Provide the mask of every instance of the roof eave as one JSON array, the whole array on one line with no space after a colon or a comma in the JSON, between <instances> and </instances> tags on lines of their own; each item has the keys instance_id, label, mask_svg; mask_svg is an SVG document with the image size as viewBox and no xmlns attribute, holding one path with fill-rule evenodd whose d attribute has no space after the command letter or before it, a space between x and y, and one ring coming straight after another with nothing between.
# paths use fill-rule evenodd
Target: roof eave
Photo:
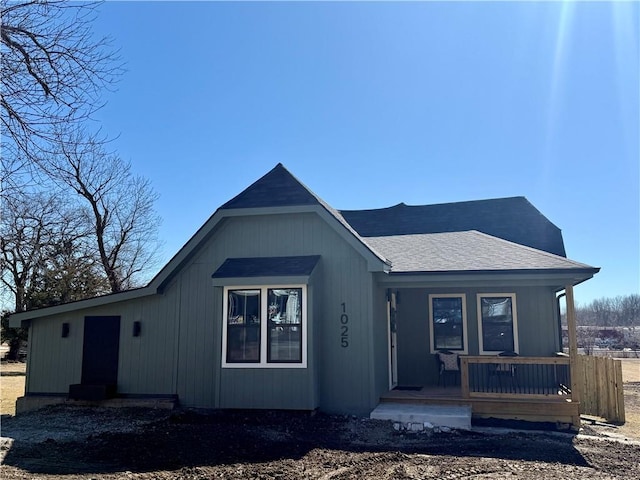
<instances>
[{"instance_id":1,"label":"roof eave","mask_svg":"<svg viewBox=\"0 0 640 480\"><path fill-rule=\"evenodd\" d=\"M548 285L563 288L567 285L576 285L593 277L601 269L593 267L581 269L523 269L501 270L475 270L408 272L393 272L377 277L380 284L417 285L421 284L430 285L435 282L440 285L449 284L470 284L479 285L485 282L508 281L518 285Z\"/></svg>"},{"instance_id":2,"label":"roof eave","mask_svg":"<svg viewBox=\"0 0 640 480\"><path fill-rule=\"evenodd\" d=\"M23 312L15 313L10 316L10 327L15 328L23 326L23 323L38 318L65 313L76 310L96 307L112 303L116 303L146 296L156 293L147 287L142 288L134 289L125 291L62 304Z\"/></svg>"},{"instance_id":3,"label":"roof eave","mask_svg":"<svg viewBox=\"0 0 640 480\"><path fill-rule=\"evenodd\" d=\"M587 274L592 276L599 272L601 268L593 267L583 268L564 269L560 268L550 269L490 269L468 270L453 270L431 271L391 271L389 275L427 275L460 274L523 274L543 275L566 274Z\"/></svg>"}]
</instances>

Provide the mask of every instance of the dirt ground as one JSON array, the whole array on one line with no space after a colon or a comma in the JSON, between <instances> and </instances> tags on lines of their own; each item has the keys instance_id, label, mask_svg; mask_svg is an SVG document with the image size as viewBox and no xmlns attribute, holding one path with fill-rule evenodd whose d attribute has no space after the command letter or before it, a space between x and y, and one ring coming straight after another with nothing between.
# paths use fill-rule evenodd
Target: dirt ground
<instances>
[{"instance_id":1,"label":"dirt ground","mask_svg":"<svg viewBox=\"0 0 640 480\"><path fill-rule=\"evenodd\" d=\"M248 412L244 411L204 413L185 410L169 411L137 409L72 408L61 405L13 417L3 414L0 479L34 478L62 480L83 479L197 479L222 478L284 479L295 478L326 479L377 479L458 478L501 479L507 477L539 480L545 478L572 479L623 479L640 478L640 429L633 430L629 436L615 426L586 424L579 435L554 432L533 432L484 429L443 433L403 433L395 431L390 423L357 418L285 412ZM640 379L630 383L625 375L625 389L637 403L627 406L627 414L640 411Z\"/></svg>"}]
</instances>

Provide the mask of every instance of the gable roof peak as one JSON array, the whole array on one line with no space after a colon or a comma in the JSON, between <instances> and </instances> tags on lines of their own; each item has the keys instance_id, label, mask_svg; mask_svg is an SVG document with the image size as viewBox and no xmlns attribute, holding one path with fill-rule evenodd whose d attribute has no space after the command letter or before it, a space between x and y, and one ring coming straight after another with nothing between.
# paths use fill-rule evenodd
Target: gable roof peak
<instances>
[{"instance_id":1,"label":"gable roof peak","mask_svg":"<svg viewBox=\"0 0 640 480\"><path fill-rule=\"evenodd\" d=\"M310 205L314 205L319 203L317 196L286 169L282 163L278 163L276 166L240 193L220 207L220 209L275 207Z\"/></svg>"}]
</instances>

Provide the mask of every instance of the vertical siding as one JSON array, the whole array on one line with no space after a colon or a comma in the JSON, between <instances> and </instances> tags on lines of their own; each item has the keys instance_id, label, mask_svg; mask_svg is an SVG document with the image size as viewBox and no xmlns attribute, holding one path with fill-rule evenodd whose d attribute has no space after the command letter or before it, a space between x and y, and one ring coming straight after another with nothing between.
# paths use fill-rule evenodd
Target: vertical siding
<instances>
[{"instance_id":1,"label":"vertical siding","mask_svg":"<svg viewBox=\"0 0 640 480\"><path fill-rule=\"evenodd\" d=\"M320 326L317 319L321 318L321 304L320 300L322 297L322 263L319 263L314 270L309 280L307 295L308 307L308 330L307 347L308 351L307 364L308 370L310 375L308 381L310 384L310 399L313 409L317 408L319 404L319 378L318 374L319 366L318 360L319 350L319 343L318 339L320 330Z\"/></svg>"},{"instance_id":2,"label":"vertical siding","mask_svg":"<svg viewBox=\"0 0 640 480\"><path fill-rule=\"evenodd\" d=\"M183 404L193 406L259 408L321 408L328 411L342 411L363 412L369 409L372 399L371 390L372 374L370 366L371 354L372 290L371 275L363 258L317 215L310 213L230 218L225 220L208 242L179 274L176 281L180 296L179 329L178 393ZM308 310L309 355L307 369L220 369L222 315L222 289L211 286L211 275L227 258L259 256L286 256L291 255L321 255L321 259L308 290L310 304ZM344 301L349 317L349 348L340 347L340 317Z\"/></svg>"},{"instance_id":3,"label":"vertical siding","mask_svg":"<svg viewBox=\"0 0 640 480\"><path fill-rule=\"evenodd\" d=\"M180 325L178 373L177 392L183 404L196 407L213 407L215 403L216 365L214 341L214 289L211 285L211 276L213 272L210 267L203 263L193 263L184 270L180 276L179 289L180 300L179 305L179 321Z\"/></svg>"},{"instance_id":4,"label":"vertical siding","mask_svg":"<svg viewBox=\"0 0 640 480\"><path fill-rule=\"evenodd\" d=\"M374 291L373 305L374 304L372 332L373 340L373 353L374 385L372 391L373 398L372 402L377 404L381 394L387 391L389 387L389 352L390 346L388 332L387 303L387 289L378 287Z\"/></svg>"},{"instance_id":5,"label":"vertical siding","mask_svg":"<svg viewBox=\"0 0 640 480\"><path fill-rule=\"evenodd\" d=\"M175 293L171 292L165 295L156 295L112 306L108 310L121 316L121 327L118 383L119 393L146 395L175 393L174 382L176 357L177 351L175 344L176 334L176 319L170 307L176 298ZM141 322L141 336L133 337L133 324L136 320Z\"/></svg>"},{"instance_id":6,"label":"vertical siding","mask_svg":"<svg viewBox=\"0 0 640 480\"><path fill-rule=\"evenodd\" d=\"M175 300L171 295L163 296L153 296L74 312L41 319L34 320L29 332L31 352L29 358L28 393L67 393L70 384L81 383L84 324L84 316L121 316L118 374L118 392L122 394L137 394L146 395L175 393L174 384L176 350L175 345L175 319L167 307ZM133 321L142 321L141 337L132 337ZM61 329L64 322L70 323L70 333L68 338L61 338Z\"/></svg>"},{"instance_id":7,"label":"vertical siding","mask_svg":"<svg viewBox=\"0 0 640 480\"><path fill-rule=\"evenodd\" d=\"M116 315L121 317L118 387L119 393L137 395L178 394L183 405L198 407L223 407L321 409L331 412L368 413L377 400L377 391L386 381L386 355L381 358L378 351L386 348L386 319L375 312L372 279L364 259L315 213L231 218L225 220L207 242L181 270L161 294L34 320L31 327L28 393L67 393L69 384L80 383L84 317L90 315ZM310 280L308 291L308 367L304 369L221 369L222 288L212 286L211 275L227 257L284 256L289 255L320 255L321 259ZM349 347L341 348L341 326L342 302L349 317L348 328ZM60 338L62 322L70 322L70 337ZM142 331L140 337L132 337L134 321L141 321Z\"/></svg>"},{"instance_id":8,"label":"vertical siding","mask_svg":"<svg viewBox=\"0 0 640 480\"><path fill-rule=\"evenodd\" d=\"M52 393L67 394L70 384L80 383L81 376L82 350L84 326L83 318L76 315L60 315L44 320L33 321L29 330L30 355L28 359L29 367L29 374L25 393ZM62 323L70 323L69 336L65 338L61 337Z\"/></svg>"},{"instance_id":9,"label":"vertical siding","mask_svg":"<svg viewBox=\"0 0 640 480\"><path fill-rule=\"evenodd\" d=\"M550 288L539 288L521 289L517 290L519 339L520 343L520 354L526 356L549 356L558 351L559 330L556 307L555 292Z\"/></svg>"},{"instance_id":10,"label":"vertical siding","mask_svg":"<svg viewBox=\"0 0 640 480\"><path fill-rule=\"evenodd\" d=\"M435 293L462 293L466 295L468 347L470 355L479 355L478 316L476 298L477 293L515 293L518 323L519 354L523 356L551 356L558 348L558 330L554 291L549 287L522 287L514 288L507 285L497 286L493 285L489 287L400 289L401 302L398 306L398 367L399 385L426 385L438 383L437 363L434 356L430 351L428 304L428 295Z\"/></svg>"},{"instance_id":11,"label":"vertical siding","mask_svg":"<svg viewBox=\"0 0 640 480\"><path fill-rule=\"evenodd\" d=\"M318 320L321 326L319 356L320 402L323 409L330 412L342 412L367 413L370 408L370 387L369 340L372 321L371 295L365 261L360 257L352 256L343 258L335 257L324 263L324 294L322 300L322 317ZM341 347L341 327L342 303L345 303L345 312L348 316L348 347Z\"/></svg>"}]
</instances>

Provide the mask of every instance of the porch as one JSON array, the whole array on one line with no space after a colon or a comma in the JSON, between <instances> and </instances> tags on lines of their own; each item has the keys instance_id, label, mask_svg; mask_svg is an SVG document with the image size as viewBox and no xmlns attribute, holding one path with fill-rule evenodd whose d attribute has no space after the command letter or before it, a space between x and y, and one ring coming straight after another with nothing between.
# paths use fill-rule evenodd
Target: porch
<instances>
[{"instance_id":1,"label":"porch","mask_svg":"<svg viewBox=\"0 0 640 480\"><path fill-rule=\"evenodd\" d=\"M399 387L385 393L380 398L381 403L451 406L461 406L470 407L472 418L491 418L569 424L576 428L580 425L580 403L572 397L570 377L570 359L564 356L552 357L507 357L461 356L459 382L449 386L433 386Z\"/></svg>"},{"instance_id":2,"label":"porch","mask_svg":"<svg viewBox=\"0 0 640 480\"><path fill-rule=\"evenodd\" d=\"M555 357L510 357L488 356L461 356L459 382L448 386L436 386L398 387L381 395L380 403L470 407L472 418L490 418L568 424L577 429L580 425L580 414L597 415L611 422L624 423L625 418L621 363L612 359L577 355L572 369L570 356L559 352Z\"/></svg>"}]
</instances>

